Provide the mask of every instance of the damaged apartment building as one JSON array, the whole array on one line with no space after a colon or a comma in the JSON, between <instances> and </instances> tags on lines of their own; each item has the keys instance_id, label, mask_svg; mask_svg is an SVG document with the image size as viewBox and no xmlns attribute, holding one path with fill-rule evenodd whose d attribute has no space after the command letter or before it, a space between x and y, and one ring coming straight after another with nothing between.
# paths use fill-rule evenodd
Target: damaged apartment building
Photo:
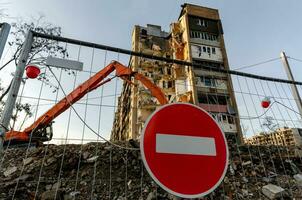
<instances>
[{"instance_id":1,"label":"damaged apartment building","mask_svg":"<svg viewBox=\"0 0 302 200\"><path fill-rule=\"evenodd\" d=\"M230 76L225 73L217 72L217 69L229 69L227 56L224 42L222 26L219 15L218 10L185 3L182 8L177 22L171 23L169 32L162 31L160 26L148 24L146 27L139 26L135 26L132 34L132 51L139 52L151 55L182 60L193 63L194 67L181 65L135 56L131 56L129 66L134 71L141 73L147 77L162 89L170 103L175 102L185 102L194 104L209 112L219 124L226 135L233 138L238 142L242 142L242 137L238 115L238 111L233 91L233 88ZM111 136L111 140L121 140L138 139L141 132L148 117L160 104L143 85L133 79L134 84L124 83L121 95L118 100L118 107L116 111Z\"/></svg>"},{"instance_id":2,"label":"damaged apartment building","mask_svg":"<svg viewBox=\"0 0 302 200\"><path fill-rule=\"evenodd\" d=\"M272 132L267 133L265 132L260 133L253 136L249 138L245 138L245 143L251 145L262 145L275 146L279 146L294 147L294 150L288 150L288 154L300 157L302 156L302 130L301 128L297 128L281 127L283 128L279 128Z\"/></svg>"},{"instance_id":3,"label":"damaged apartment building","mask_svg":"<svg viewBox=\"0 0 302 200\"><path fill-rule=\"evenodd\" d=\"M245 139L245 143L253 145L269 145L288 146L298 146L302 147L302 129L298 128L294 128L282 127L284 128L279 128L274 131L275 132L266 133L262 133L255 135L250 138Z\"/></svg>"}]
</instances>

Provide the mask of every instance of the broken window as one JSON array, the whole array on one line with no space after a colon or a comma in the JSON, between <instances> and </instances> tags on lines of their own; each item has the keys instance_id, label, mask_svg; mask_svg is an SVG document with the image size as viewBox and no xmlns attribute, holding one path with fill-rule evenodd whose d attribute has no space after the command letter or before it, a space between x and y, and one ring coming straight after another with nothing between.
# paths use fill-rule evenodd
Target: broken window
<instances>
[{"instance_id":1,"label":"broken window","mask_svg":"<svg viewBox=\"0 0 302 200\"><path fill-rule=\"evenodd\" d=\"M212 86L212 82L210 78L205 78L204 80L205 86Z\"/></svg>"},{"instance_id":2,"label":"broken window","mask_svg":"<svg viewBox=\"0 0 302 200\"><path fill-rule=\"evenodd\" d=\"M199 91L197 93L199 103L208 104L212 104L227 105L227 98L229 97L220 95L212 94L204 94L203 92Z\"/></svg>"},{"instance_id":3,"label":"broken window","mask_svg":"<svg viewBox=\"0 0 302 200\"><path fill-rule=\"evenodd\" d=\"M211 51L210 47L207 47L207 53L210 54L211 52Z\"/></svg>"},{"instance_id":4,"label":"broken window","mask_svg":"<svg viewBox=\"0 0 302 200\"><path fill-rule=\"evenodd\" d=\"M163 84L163 88L164 88L168 89L169 87L169 81L163 81L162 84Z\"/></svg>"},{"instance_id":5,"label":"broken window","mask_svg":"<svg viewBox=\"0 0 302 200\"><path fill-rule=\"evenodd\" d=\"M147 37L147 30L143 29L141 31L141 36L143 37Z\"/></svg>"},{"instance_id":6,"label":"broken window","mask_svg":"<svg viewBox=\"0 0 302 200\"><path fill-rule=\"evenodd\" d=\"M197 25L205 27L208 27L208 22L206 20L202 19L198 19L197 24Z\"/></svg>"},{"instance_id":7,"label":"broken window","mask_svg":"<svg viewBox=\"0 0 302 200\"><path fill-rule=\"evenodd\" d=\"M201 47L202 46L196 46L197 48L198 56L200 57L202 52Z\"/></svg>"},{"instance_id":8,"label":"broken window","mask_svg":"<svg viewBox=\"0 0 302 200\"><path fill-rule=\"evenodd\" d=\"M215 79L209 78L210 77L205 77L201 80L204 82L205 86L211 87L215 87L216 85Z\"/></svg>"},{"instance_id":9,"label":"broken window","mask_svg":"<svg viewBox=\"0 0 302 200\"><path fill-rule=\"evenodd\" d=\"M160 68L158 69L160 74L163 74L163 68L162 67L158 67Z\"/></svg>"},{"instance_id":10,"label":"broken window","mask_svg":"<svg viewBox=\"0 0 302 200\"><path fill-rule=\"evenodd\" d=\"M214 68L222 68L220 69L224 68L222 63L218 63L205 61L201 61L199 60L193 59L194 69L202 69L202 66ZM200 66L195 66L195 65L199 65Z\"/></svg>"},{"instance_id":11,"label":"broken window","mask_svg":"<svg viewBox=\"0 0 302 200\"><path fill-rule=\"evenodd\" d=\"M216 50L213 46L212 49L212 54L216 54Z\"/></svg>"},{"instance_id":12,"label":"broken window","mask_svg":"<svg viewBox=\"0 0 302 200\"><path fill-rule=\"evenodd\" d=\"M236 124L234 122L234 118L232 116L228 116L228 123L231 124Z\"/></svg>"},{"instance_id":13,"label":"broken window","mask_svg":"<svg viewBox=\"0 0 302 200\"><path fill-rule=\"evenodd\" d=\"M172 71L170 67L166 67L166 73L167 75L171 75L172 73Z\"/></svg>"}]
</instances>

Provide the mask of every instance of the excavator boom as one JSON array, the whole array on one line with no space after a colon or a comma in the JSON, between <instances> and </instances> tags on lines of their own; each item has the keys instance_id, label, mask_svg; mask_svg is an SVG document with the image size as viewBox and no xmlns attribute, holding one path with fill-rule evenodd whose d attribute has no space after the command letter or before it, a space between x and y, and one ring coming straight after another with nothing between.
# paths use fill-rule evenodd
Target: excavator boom
<instances>
[{"instance_id":1,"label":"excavator boom","mask_svg":"<svg viewBox=\"0 0 302 200\"><path fill-rule=\"evenodd\" d=\"M10 141L14 141L17 143L25 143L29 142L31 136L32 142L41 142L51 140L52 136L52 130L51 125L53 120L62 113L79 100L89 92L110 81L111 77L105 80L104 79L115 70L116 72L116 76L119 77L128 82L131 82L131 77L141 82L144 86L150 90L152 95L157 98L157 99L161 105L169 103L161 89L153 83L147 78L141 74L132 71L131 69L116 61L112 61L108 66L98 72L80 85L46 112L41 116L31 125L21 132L12 130L6 133L4 140L6 142Z\"/></svg>"}]
</instances>

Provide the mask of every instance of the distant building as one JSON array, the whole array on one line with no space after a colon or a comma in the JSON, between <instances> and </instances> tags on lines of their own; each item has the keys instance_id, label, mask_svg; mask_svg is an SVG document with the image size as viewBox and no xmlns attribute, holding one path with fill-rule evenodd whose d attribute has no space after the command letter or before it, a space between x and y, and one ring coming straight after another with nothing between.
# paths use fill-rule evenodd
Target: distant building
<instances>
[{"instance_id":1,"label":"distant building","mask_svg":"<svg viewBox=\"0 0 302 200\"><path fill-rule=\"evenodd\" d=\"M232 137L238 142L242 142L243 138L241 132L238 115L238 111L233 91L232 81L228 74L210 70L213 69L229 69L227 56L224 42L222 26L219 15L218 10L189 4L184 4L177 22L171 24L169 33L161 30L160 26L148 24L146 27L139 26L135 26L132 34L132 50L136 52L141 52L147 54L187 61L198 65L199 67L182 66L175 64L168 64L164 62L133 56L130 59L129 65L133 71L140 72L151 79L155 83L162 88L169 102L188 102L199 106L209 112L220 125L226 135ZM140 133L148 116L160 105L155 98L151 96L150 92L134 80L135 85L124 84L121 95L118 101L118 107L116 111L111 137L112 140L122 140L135 139L139 138ZM205 66L208 70L204 70Z\"/></svg>"},{"instance_id":2,"label":"distant building","mask_svg":"<svg viewBox=\"0 0 302 200\"><path fill-rule=\"evenodd\" d=\"M250 138L245 139L245 143L253 145L270 145L289 146L302 146L302 129L298 128L291 128L285 127L283 128L277 129L276 131L269 133L261 133Z\"/></svg>"}]
</instances>

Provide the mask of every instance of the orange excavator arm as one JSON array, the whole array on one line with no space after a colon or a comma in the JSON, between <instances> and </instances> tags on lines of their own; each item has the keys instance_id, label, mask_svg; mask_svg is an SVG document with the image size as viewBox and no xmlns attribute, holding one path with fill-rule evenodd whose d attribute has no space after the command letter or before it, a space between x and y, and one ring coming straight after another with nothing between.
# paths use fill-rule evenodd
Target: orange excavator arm
<instances>
[{"instance_id":1,"label":"orange excavator arm","mask_svg":"<svg viewBox=\"0 0 302 200\"><path fill-rule=\"evenodd\" d=\"M69 108L89 92L110 81L113 78L104 79L116 69L116 77L119 77L126 81L131 83L131 77L141 82L144 86L150 90L152 95L157 98L157 99L161 105L167 104L168 102L164 94L159 87L154 84L147 78L141 74L132 71L131 69L116 61L112 61L108 66L98 72L75 89L46 112L41 116L31 125L21 132L12 130L6 133L5 136L4 141L16 141L16 143L28 142L32 135L32 142L39 141L46 141L51 140L52 134L51 124L54 119ZM50 128L51 135L46 135L45 131Z\"/></svg>"}]
</instances>

